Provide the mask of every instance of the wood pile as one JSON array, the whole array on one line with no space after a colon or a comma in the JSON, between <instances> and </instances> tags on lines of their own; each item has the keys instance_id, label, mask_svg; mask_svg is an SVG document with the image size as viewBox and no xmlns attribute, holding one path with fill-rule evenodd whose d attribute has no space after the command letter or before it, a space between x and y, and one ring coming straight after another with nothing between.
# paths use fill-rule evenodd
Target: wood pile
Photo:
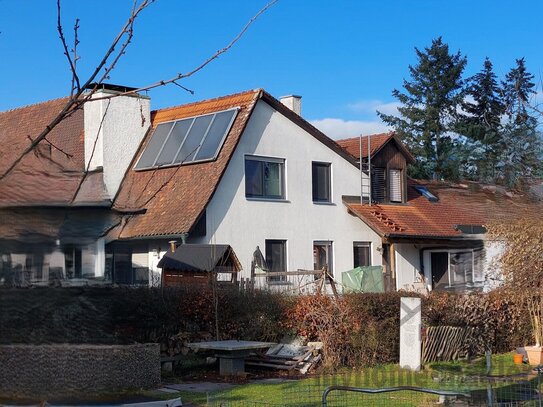
<instances>
[{"instance_id":1,"label":"wood pile","mask_svg":"<svg viewBox=\"0 0 543 407\"><path fill-rule=\"evenodd\" d=\"M422 354L423 362L446 361L450 361L469 356L469 355L475 332L475 328L470 327L436 326L434 327L427 327L423 336L422 349Z\"/></svg>"},{"instance_id":2,"label":"wood pile","mask_svg":"<svg viewBox=\"0 0 543 407\"><path fill-rule=\"evenodd\" d=\"M164 339L160 343L160 354L162 369L166 371L171 371L175 365L177 365L191 350L187 345L192 342L198 342L209 341L213 339L213 335L205 331L195 333L187 332L180 332L177 334Z\"/></svg>"},{"instance_id":3,"label":"wood pile","mask_svg":"<svg viewBox=\"0 0 543 407\"><path fill-rule=\"evenodd\" d=\"M289 372L297 371L304 375L312 370L322 359L321 351L322 347L322 342L310 342L305 346L289 344L279 344L272 347L265 354L257 354L246 359L246 365L261 367L265 367L280 370L285 370Z\"/></svg>"}]
</instances>

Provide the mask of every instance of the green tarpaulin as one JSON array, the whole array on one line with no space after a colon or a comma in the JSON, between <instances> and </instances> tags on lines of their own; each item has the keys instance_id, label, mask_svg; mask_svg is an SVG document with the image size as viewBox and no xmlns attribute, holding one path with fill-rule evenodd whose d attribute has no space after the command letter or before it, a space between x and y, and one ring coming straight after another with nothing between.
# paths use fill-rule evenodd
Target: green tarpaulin
<instances>
[{"instance_id":1,"label":"green tarpaulin","mask_svg":"<svg viewBox=\"0 0 543 407\"><path fill-rule=\"evenodd\" d=\"M342 283L345 292L363 292L380 293L384 292L384 283L382 270L382 266L367 266L365 267L359 267L342 273Z\"/></svg>"}]
</instances>

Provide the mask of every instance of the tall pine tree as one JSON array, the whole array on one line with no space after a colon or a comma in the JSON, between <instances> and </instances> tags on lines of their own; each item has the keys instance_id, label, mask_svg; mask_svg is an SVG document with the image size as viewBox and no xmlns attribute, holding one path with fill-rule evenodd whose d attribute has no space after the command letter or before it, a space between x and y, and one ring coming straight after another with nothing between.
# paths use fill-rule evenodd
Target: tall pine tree
<instances>
[{"instance_id":1,"label":"tall pine tree","mask_svg":"<svg viewBox=\"0 0 543 407\"><path fill-rule=\"evenodd\" d=\"M502 85L507 117L507 122L504 127L503 137L504 145L500 163L497 165L502 177L508 186L521 186L540 169L542 164L540 159L541 147L541 140L538 128L537 118L531 115L528 107L530 100L535 94L534 76L527 71L524 58L516 59L516 67L511 69Z\"/></svg>"},{"instance_id":2,"label":"tall pine tree","mask_svg":"<svg viewBox=\"0 0 543 407\"><path fill-rule=\"evenodd\" d=\"M475 178L482 181L493 181L495 176L495 168L503 149L502 130L502 118L505 113L505 105L502 99L502 91L499 85L490 60L486 57L482 70L467 80L466 97L462 105L463 111L467 114L462 117L458 130L462 134L468 138L467 143L469 147L468 167L473 168Z\"/></svg>"},{"instance_id":3,"label":"tall pine tree","mask_svg":"<svg viewBox=\"0 0 543 407\"><path fill-rule=\"evenodd\" d=\"M456 128L459 107L463 99L463 83L462 76L467 60L460 52L450 55L448 46L440 37L433 40L431 46L423 50L415 49L418 60L416 66L409 66L411 81L404 80L403 86L405 93L395 89L392 94L402 105L399 109L400 117L378 113L382 120L393 127L417 158L417 163L410 171L412 176L421 178L442 177L446 178L453 177L458 168L455 162L455 145L450 133Z\"/></svg>"}]
</instances>

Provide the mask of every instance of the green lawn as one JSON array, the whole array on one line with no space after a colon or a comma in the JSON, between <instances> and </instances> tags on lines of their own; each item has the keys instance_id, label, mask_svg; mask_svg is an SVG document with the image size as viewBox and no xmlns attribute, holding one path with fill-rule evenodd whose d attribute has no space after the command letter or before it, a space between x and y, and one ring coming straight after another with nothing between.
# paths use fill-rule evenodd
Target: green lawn
<instances>
[{"instance_id":1,"label":"green lawn","mask_svg":"<svg viewBox=\"0 0 543 407\"><path fill-rule=\"evenodd\" d=\"M219 406L221 402L226 406L247 406L256 404L298 407L320 406L322 392L329 385L342 385L366 388L377 388L403 386L412 386L453 391L471 391L475 389L484 389L487 384L474 380L465 380L466 376L485 376L486 366L484 358L469 362L445 362L427 364L421 372L417 373L399 369L397 365L386 365L356 370L344 370L333 375L328 375L274 384L243 384L226 391L209 395L194 393L179 393L178 396L185 402L189 402L199 406L206 406L208 401L211 406ZM358 405L364 400L373 405L386 404L401 406L417 406L434 404L438 396L408 392L367 395L333 392L328 399L330 406ZM513 365L512 354L493 355L491 375L504 376L530 372L531 368L526 365ZM510 390L508 384L498 385ZM163 398L172 398L171 394Z\"/></svg>"}]
</instances>

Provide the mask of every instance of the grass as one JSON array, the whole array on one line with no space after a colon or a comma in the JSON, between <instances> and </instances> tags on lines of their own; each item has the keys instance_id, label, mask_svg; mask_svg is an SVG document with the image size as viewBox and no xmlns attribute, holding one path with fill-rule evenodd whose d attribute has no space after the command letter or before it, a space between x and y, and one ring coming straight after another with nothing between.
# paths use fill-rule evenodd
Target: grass
<instances>
[{"instance_id":1,"label":"grass","mask_svg":"<svg viewBox=\"0 0 543 407\"><path fill-rule=\"evenodd\" d=\"M252 383L240 385L228 390L209 395L210 405L219 405L219 402L227 406L248 406L257 403L267 406L278 406L301 407L320 406L322 393L328 385L342 385L366 388L376 388L406 386L412 386L453 391L470 391L486 388L486 383L465 380L466 376L483 376L487 373L485 357L474 361L438 362L426 365L422 371L417 373L401 369L396 365L386 365L356 370L343 370L335 374L273 384ZM329 397L329 405L358 405L365 401L375 405L383 404L399 406L410 406L429 405L436 402L437 396L419 393L404 392L373 395L351 394L332 392ZM532 370L528 365L513 365L512 354L492 355L492 376L505 376L528 373ZM191 403L198 406L206 406L208 399L207 394L181 392L177 394L160 395L161 398L179 397L186 403ZM511 391L511 384L503 384L503 393Z\"/></svg>"}]
</instances>

